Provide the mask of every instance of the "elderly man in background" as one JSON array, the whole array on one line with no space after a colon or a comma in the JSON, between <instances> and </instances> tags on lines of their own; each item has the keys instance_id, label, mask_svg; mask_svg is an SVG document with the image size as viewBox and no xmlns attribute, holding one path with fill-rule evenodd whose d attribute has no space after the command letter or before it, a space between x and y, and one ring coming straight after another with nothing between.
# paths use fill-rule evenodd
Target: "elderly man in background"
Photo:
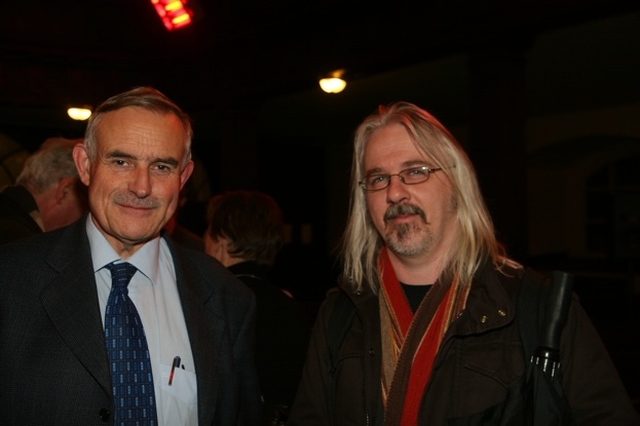
<instances>
[{"instance_id":1,"label":"elderly man in background","mask_svg":"<svg viewBox=\"0 0 640 426\"><path fill-rule=\"evenodd\" d=\"M82 139L69 139L54 137L46 140L39 149L28 157L14 185L5 187L0 194L0 244L46 231L50 231L67 225L80 218L87 209L86 187L80 182L72 154L74 145L82 143Z\"/></svg>"}]
</instances>

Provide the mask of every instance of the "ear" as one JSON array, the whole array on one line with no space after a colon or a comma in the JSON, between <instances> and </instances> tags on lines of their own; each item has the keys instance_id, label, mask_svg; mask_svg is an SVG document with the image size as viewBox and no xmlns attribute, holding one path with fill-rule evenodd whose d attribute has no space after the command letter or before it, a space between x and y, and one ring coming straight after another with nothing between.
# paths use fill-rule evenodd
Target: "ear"
<instances>
[{"instance_id":1,"label":"ear","mask_svg":"<svg viewBox=\"0 0 640 426\"><path fill-rule=\"evenodd\" d=\"M83 144L78 144L74 146L73 152L73 156L75 164L79 174L80 179L84 184L88 186L90 182L90 167L91 163L87 152Z\"/></svg>"},{"instance_id":2,"label":"ear","mask_svg":"<svg viewBox=\"0 0 640 426\"><path fill-rule=\"evenodd\" d=\"M225 262L227 257L226 248L226 243L224 248L223 245L223 240L220 238L212 238L208 230L205 232L203 237L205 249L205 253L213 257L219 261L226 266Z\"/></svg>"},{"instance_id":3,"label":"ear","mask_svg":"<svg viewBox=\"0 0 640 426\"><path fill-rule=\"evenodd\" d=\"M194 170L194 163L191 159L185 166L183 170L181 171L180 176L180 189L182 189Z\"/></svg>"},{"instance_id":4,"label":"ear","mask_svg":"<svg viewBox=\"0 0 640 426\"><path fill-rule=\"evenodd\" d=\"M225 237L218 237L218 243L217 250L220 257L218 259L226 268L238 262L239 258L233 256L228 252L233 249L233 245L232 241Z\"/></svg>"},{"instance_id":5,"label":"ear","mask_svg":"<svg viewBox=\"0 0 640 426\"><path fill-rule=\"evenodd\" d=\"M68 195L74 191L75 178L69 176L61 179L58 183L55 192L55 200L57 204L61 204L64 198Z\"/></svg>"},{"instance_id":6,"label":"ear","mask_svg":"<svg viewBox=\"0 0 640 426\"><path fill-rule=\"evenodd\" d=\"M219 240L219 244L222 250L227 254L231 246L231 243L228 238L220 236L218 240Z\"/></svg>"}]
</instances>

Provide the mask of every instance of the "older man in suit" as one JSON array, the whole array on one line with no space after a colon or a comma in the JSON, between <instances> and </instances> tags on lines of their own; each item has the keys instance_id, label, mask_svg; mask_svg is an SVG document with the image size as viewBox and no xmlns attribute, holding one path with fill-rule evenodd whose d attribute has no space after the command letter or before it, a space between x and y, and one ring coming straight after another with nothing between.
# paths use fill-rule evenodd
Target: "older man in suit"
<instances>
[{"instance_id":1,"label":"older man in suit","mask_svg":"<svg viewBox=\"0 0 640 426\"><path fill-rule=\"evenodd\" d=\"M144 86L115 96L100 105L87 125L84 143L75 146L74 157L82 182L88 186L90 212L78 221L65 228L16 241L0 247L0 400L0 424L27 425L258 425L261 411L258 383L253 359L255 303L252 293L220 264L205 254L176 245L162 229L175 211L180 190L194 169L189 149L192 133L189 117L159 91Z\"/></svg>"}]
</instances>

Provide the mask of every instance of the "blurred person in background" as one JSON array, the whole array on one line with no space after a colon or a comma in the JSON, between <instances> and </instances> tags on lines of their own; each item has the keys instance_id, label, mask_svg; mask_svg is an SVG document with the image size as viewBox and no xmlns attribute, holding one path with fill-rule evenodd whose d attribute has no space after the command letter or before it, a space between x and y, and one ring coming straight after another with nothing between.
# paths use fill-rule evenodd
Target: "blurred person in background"
<instances>
[{"instance_id":1,"label":"blurred person in background","mask_svg":"<svg viewBox=\"0 0 640 426\"><path fill-rule=\"evenodd\" d=\"M265 405L264 425L280 424L284 422L296 391L307 347L309 334L309 319L299 303L271 280L270 273L283 242L283 214L278 204L271 196L259 191L238 190L226 192L212 197L208 203L207 218L208 227L204 236L205 252L217 259L249 287L255 293L257 306L257 329L256 360L260 384Z\"/></svg>"},{"instance_id":2,"label":"blurred person in background","mask_svg":"<svg viewBox=\"0 0 640 426\"><path fill-rule=\"evenodd\" d=\"M70 224L82 216L88 210L86 188L79 178L72 154L74 145L82 143L82 139L69 139L54 137L46 140L39 149L28 157L14 185L5 187L0 194L0 244L46 231L50 231Z\"/></svg>"}]
</instances>

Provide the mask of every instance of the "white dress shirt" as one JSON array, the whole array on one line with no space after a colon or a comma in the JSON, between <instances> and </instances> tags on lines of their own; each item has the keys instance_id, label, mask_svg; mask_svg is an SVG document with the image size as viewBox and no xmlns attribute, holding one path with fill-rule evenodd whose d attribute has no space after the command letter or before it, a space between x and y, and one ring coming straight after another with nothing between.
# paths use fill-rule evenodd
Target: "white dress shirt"
<instances>
[{"instance_id":1,"label":"white dress shirt","mask_svg":"<svg viewBox=\"0 0 640 426\"><path fill-rule=\"evenodd\" d=\"M176 283L176 275L171 254L165 240L159 237L148 242L126 261L138 268L128 285L129 296L135 305L142 320L150 353L154 384L158 422L159 426L197 425L197 397L196 376L189 338ZM90 245L102 320L104 324L106 306L111 288L111 272L103 266L113 262L117 262L122 260L97 228L89 215L87 219L86 227Z\"/></svg>"}]
</instances>

